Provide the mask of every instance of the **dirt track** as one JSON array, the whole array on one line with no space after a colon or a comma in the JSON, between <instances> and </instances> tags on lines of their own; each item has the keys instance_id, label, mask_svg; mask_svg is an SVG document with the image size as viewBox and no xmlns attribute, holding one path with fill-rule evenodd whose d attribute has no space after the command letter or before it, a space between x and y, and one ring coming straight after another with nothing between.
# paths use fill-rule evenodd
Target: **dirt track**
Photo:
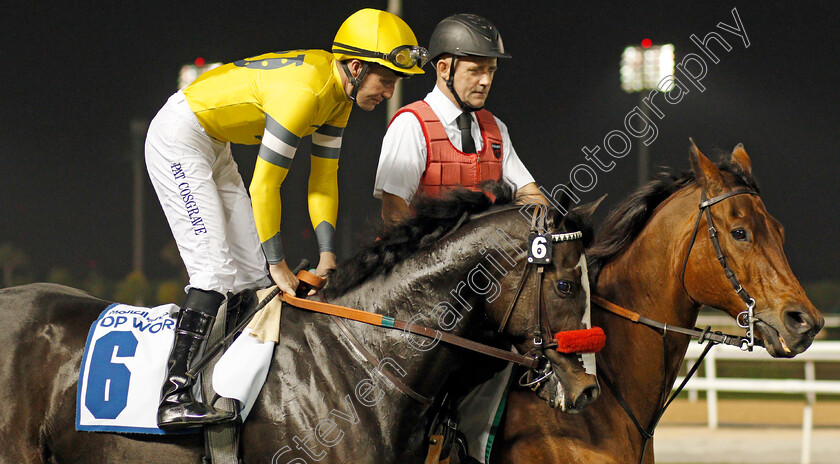
<instances>
[{"instance_id":1,"label":"dirt track","mask_svg":"<svg viewBox=\"0 0 840 464\"><path fill-rule=\"evenodd\" d=\"M691 403L686 400L679 400L672 405L655 434L655 455L659 464L691 463L742 464L793 464L800 463L803 436L801 427L804 401L728 400L719 401L719 428L711 431L707 426L706 401ZM811 439L811 464L840 464L840 401L818 401L814 409L814 429Z\"/></svg>"},{"instance_id":2,"label":"dirt track","mask_svg":"<svg viewBox=\"0 0 840 464\"><path fill-rule=\"evenodd\" d=\"M790 426L801 427L805 400L776 401L739 399L741 400L718 400L718 418L720 424L733 426L748 425L779 426ZM707 425L707 408L706 401L702 400L692 403L687 400L680 399L673 403L662 419L661 425ZM817 401L813 413L815 427L840 427L840 401Z\"/></svg>"}]
</instances>

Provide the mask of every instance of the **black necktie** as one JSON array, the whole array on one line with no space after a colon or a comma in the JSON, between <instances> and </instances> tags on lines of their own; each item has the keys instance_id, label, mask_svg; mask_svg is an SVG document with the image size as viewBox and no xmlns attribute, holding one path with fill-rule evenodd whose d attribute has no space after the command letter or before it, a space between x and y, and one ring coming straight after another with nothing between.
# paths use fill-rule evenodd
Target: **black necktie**
<instances>
[{"instance_id":1,"label":"black necktie","mask_svg":"<svg viewBox=\"0 0 840 464\"><path fill-rule=\"evenodd\" d=\"M472 120L469 113L463 112L457 119L458 126L461 132L462 144L462 151L466 153L476 153L475 143L472 137L471 130Z\"/></svg>"}]
</instances>

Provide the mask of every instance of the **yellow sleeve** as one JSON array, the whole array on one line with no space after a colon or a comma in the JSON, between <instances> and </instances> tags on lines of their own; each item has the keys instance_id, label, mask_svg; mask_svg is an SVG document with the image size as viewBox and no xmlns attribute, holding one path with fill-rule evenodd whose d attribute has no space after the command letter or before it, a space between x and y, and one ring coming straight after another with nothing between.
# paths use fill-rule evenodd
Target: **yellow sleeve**
<instances>
[{"instance_id":1,"label":"yellow sleeve","mask_svg":"<svg viewBox=\"0 0 840 464\"><path fill-rule=\"evenodd\" d=\"M284 259L281 235L281 201L280 188L289 170L301 137L305 134L318 110L317 97L310 91L303 88L294 93L286 93L281 97L271 99L272 105L266 104L265 128L252 181L249 188L257 231L269 264L276 264Z\"/></svg>"},{"instance_id":2,"label":"yellow sleeve","mask_svg":"<svg viewBox=\"0 0 840 464\"><path fill-rule=\"evenodd\" d=\"M308 186L308 202L310 218L318 241L320 252L335 252L335 230L338 208L338 192L337 173L343 128L324 124L312 136L312 145L311 168Z\"/></svg>"}]
</instances>

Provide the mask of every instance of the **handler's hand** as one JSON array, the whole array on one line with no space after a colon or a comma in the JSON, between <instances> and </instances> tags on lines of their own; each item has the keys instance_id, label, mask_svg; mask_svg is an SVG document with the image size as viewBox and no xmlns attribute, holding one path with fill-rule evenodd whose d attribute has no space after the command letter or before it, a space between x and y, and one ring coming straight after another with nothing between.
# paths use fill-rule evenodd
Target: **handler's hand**
<instances>
[{"instance_id":1,"label":"handler's hand","mask_svg":"<svg viewBox=\"0 0 840 464\"><path fill-rule=\"evenodd\" d=\"M295 295L299 280L292 272L284 260L279 263L269 265L269 271L272 278L282 292Z\"/></svg>"}]
</instances>

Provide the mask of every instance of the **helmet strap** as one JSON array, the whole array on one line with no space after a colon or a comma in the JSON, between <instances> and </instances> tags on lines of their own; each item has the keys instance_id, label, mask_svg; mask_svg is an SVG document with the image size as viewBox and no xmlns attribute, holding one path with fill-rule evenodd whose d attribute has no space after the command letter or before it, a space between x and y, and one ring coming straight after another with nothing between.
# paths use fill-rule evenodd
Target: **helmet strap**
<instances>
[{"instance_id":1,"label":"helmet strap","mask_svg":"<svg viewBox=\"0 0 840 464\"><path fill-rule=\"evenodd\" d=\"M474 107L469 105L462 101L454 87L454 83L456 60L456 56L452 55L451 59L449 77L446 82L447 87L453 95L455 99L462 111L467 112L473 112L481 110L484 107Z\"/></svg>"},{"instance_id":2,"label":"helmet strap","mask_svg":"<svg viewBox=\"0 0 840 464\"><path fill-rule=\"evenodd\" d=\"M353 76L345 60L341 62L344 72L353 88L353 89L349 97L351 101L356 102L356 96L363 79L369 68L369 63L360 60L362 67L360 72L358 76L356 77Z\"/></svg>"}]
</instances>

